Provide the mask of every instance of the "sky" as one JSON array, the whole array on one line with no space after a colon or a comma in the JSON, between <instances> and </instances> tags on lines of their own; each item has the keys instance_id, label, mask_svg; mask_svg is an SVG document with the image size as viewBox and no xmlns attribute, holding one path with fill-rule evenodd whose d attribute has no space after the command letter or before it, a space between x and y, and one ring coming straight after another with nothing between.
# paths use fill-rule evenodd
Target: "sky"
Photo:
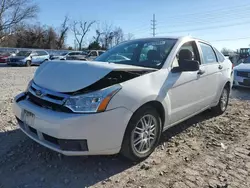
<instances>
[{"instance_id":1,"label":"sky","mask_svg":"<svg viewBox=\"0 0 250 188\"><path fill-rule=\"evenodd\" d=\"M36 22L39 22L44 25L59 27L66 15L68 15L71 21L75 20L92 21L98 22L92 28L85 40L91 42L96 29L103 27L104 23L112 25L115 27L121 27L126 35L131 32L135 38L148 37L152 36L151 22L154 13L156 20L156 36L181 36L190 35L210 42L220 50L225 47L233 50L244 47L249 47L250 41L250 0L218 0L216 1L206 0L133 0L48 0L35 0L40 8ZM67 45L74 46L74 36L72 32L68 32Z\"/></svg>"}]
</instances>

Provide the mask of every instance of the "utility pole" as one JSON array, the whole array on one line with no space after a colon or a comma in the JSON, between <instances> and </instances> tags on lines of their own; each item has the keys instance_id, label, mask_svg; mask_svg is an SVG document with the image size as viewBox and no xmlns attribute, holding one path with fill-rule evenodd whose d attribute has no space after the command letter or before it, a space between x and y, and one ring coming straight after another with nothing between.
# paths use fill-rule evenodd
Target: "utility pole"
<instances>
[{"instance_id":1,"label":"utility pole","mask_svg":"<svg viewBox=\"0 0 250 188\"><path fill-rule=\"evenodd\" d=\"M155 14L153 14L153 20L151 20L152 24L151 22L152 28L151 28L153 32L153 34L152 32L154 38L156 34L155 32L156 28L156 25Z\"/></svg>"}]
</instances>

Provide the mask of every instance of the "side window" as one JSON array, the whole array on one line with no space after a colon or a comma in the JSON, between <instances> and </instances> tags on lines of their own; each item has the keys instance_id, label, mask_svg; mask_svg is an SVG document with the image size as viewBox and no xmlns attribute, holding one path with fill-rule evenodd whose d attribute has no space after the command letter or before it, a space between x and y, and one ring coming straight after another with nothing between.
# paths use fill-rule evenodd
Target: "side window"
<instances>
[{"instance_id":1,"label":"side window","mask_svg":"<svg viewBox=\"0 0 250 188\"><path fill-rule=\"evenodd\" d=\"M44 51L39 51L39 56L43 56L48 54Z\"/></svg>"},{"instance_id":2,"label":"side window","mask_svg":"<svg viewBox=\"0 0 250 188\"><path fill-rule=\"evenodd\" d=\"M39 51L33 51L32 54L34 56L39 56Z\"/></svg>"},{"instance_id":3,"label":"side window","mask_svg":"<svg viewBox=\"0 0 250 188\"><path fill-rule=\"evenodd\" d=\"M217 59L214 51L212 47L211 46L204 43L199 42L203 56L203 62L201 63L206 64L213 63L217 62Z\"/></svg>"},{"instance_id":4,"label":"side window","mask_svg":"<svg viewBox=\"0 0 250 188\"><path fill-rule=\"evenodd\" d=\"M97 56L97 52L96 51L92 51L90 54L90 56Z\"/></svg>"},{"instance_id":5,"label":"side window","mask_svg":"<svg viewBox=\"0 0 250 188\"><path fill-rule=\"evenodd\" d=\"M172 68L180 67L179 66L179 52L182 50L188 50L192 52L193 56L193 60L195 60L199 62L200 62L200 59L197 47L195 42L193 41L185 43L184 43L179 50L172 64Z\"/></svg>"},{"instance_id":6,"label":"side window","mask_svg":"<svg viewBox=\"0 0 250 188\"><path fill-rule=\"evenodd\" d=\"M42 56L42 52L40 51L36 51L37 56Z\"/></svg>"},{"instance_id":7,"label":"side window","mask_svg":"<svg viewBox=\"0 0 250 188\"><path fill-rule=\"evenodd\" d=\"M215 47L214 49L216 54L219 61L220 62L224 62L225 58L223 54L219 52Z\"/></svg>"}]
</instances>

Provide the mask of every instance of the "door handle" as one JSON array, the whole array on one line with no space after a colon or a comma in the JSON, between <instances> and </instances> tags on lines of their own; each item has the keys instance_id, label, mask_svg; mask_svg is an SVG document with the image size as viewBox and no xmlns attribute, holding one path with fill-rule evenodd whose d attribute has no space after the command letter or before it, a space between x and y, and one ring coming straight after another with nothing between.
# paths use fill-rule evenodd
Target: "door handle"
<instances>
[{"instance_id":1,"label":"door handle","mask_svg":"<svg viewBox=\"0 0 250 188\"><path fill-rule=\"evenodd\" d=\"M224 66L220 65L217 67L221 70L223 67Z\"/></svg>"},{"instance_id":2,"label":"door handle","mask_svg":"<svg viewBox=\"0 0 250 188\"><path fill-rule=\"evenodd\" d=\"M206 72L203 70L199 70L197 74L200 75L204 74Z\"/></svg>"}]
</instances>

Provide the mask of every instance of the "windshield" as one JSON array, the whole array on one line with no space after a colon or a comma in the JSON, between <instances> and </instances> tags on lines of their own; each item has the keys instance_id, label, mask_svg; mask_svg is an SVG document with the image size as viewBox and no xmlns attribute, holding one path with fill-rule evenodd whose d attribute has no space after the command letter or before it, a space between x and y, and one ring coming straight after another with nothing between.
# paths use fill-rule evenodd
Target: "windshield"
<instances>
[{"instance_id":1,"label":"windshield","mask_svg":"<svg viewBox=\"0 0 250 188\"><path fill-rule=\"evenodd\" d=\"M65 53L61 53L61 56L64 56L68 54L68 52L63 52Z\"/></svg>"},{"instance_id":2,"label":"windshield","mask_svg":"<svg viewBox=\"0 0 250 188\"><path fill-rule=\"evenodd\" d=\"M25 57L30 55L31 53L31 51L21 51L17 53L16 56L25 56Z\"/></svg>"},{"instance_id":3,"label":"windshield","mask_svg":"<svg viewBox=\"0 0 250 188\"><path fill-rule=\"evenodd\" d=\"M159 69L162 67L171 50L175 44L177 40L176 39L158 38L155 38L151 39L145 39L135 40L127 42L125 42L111 49L104 53L100 56L95 59L95 61L112 62L112 63L139 66Z\"/></svg>"},{"instance_id":4,"label":"windshield","mask_svg":"<svg viewBox=\"0 0 250 188\"><path fill-rule=\"evenodd\" d=\"M246 64L250 64L250 56L246 58L243 63Z\"/></svg>"}]
</instances>

